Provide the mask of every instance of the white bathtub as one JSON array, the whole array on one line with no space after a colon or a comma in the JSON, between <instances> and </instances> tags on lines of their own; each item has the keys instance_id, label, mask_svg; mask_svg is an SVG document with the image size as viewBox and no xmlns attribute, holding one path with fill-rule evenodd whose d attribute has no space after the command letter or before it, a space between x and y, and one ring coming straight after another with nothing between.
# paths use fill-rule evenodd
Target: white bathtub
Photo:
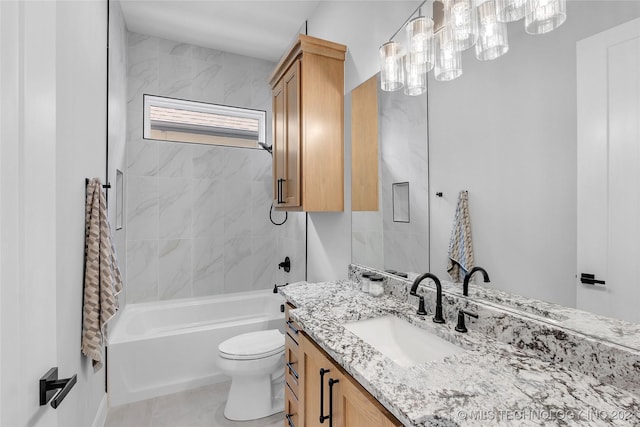
<instances>
[{"instance_id":1,"label":"white bathtub","mask_svg":"<svg viewBox=\"0 0 640 427\"><path fill-rule=\"evenodd\" d=\"M227 380L216 365L219 344L230 337L247 332L277 328L284 331L284 314L279 310L284 301L282 297L269 291L253 291L207 297L127 305L110 331L107 364L109 398L111 407Z\"/></svg>"}]
</instances>

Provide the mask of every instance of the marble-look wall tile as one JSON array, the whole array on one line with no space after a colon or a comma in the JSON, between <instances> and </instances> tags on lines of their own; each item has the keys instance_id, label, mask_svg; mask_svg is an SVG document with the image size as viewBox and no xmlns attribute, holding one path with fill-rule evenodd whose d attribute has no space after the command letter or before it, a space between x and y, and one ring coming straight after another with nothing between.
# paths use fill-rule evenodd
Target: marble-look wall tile
<instances>
[{"instance_id":1,"label":"marble-look wall tile","mask_svg":"<svg viewBox=\"0 0 640 427\"><path fill-rule=\"evenodd\" d=\"M158 180L154 177L149 177L129 176L127 181L128 185L126 209L127 207L127 211L126 215L128 228L127 239L131 240L152 239L158 239Z\"/></svg>"},{"instance_id":2,"label":"marble-look wall tile","mask_svg":"<svg viewBox=\"0 0 640 427\"><path fill-rule=\"evenodd\" d=\"M130 175L135 176L156 176L158 173L158 142L150 140L146 140L139 138L133 138L128 141L127 148L127 169Z\"/></svg>"},{"instance_id":3,"label":"marble-look wall tile","mask_svg":"<svg viewBox=\"0 0 640 427\"><path fill-rule=\"evenodd\" d=\"M272 200L271 193L271 182L267 183L260 181L254 181L251 185L251 192L250 196L251 208L251 218L250 223L252 236L266 236L270 235L275 226L271 222L269 218Z\"/></svg>"},{"instance_id":4,"label":"marble-look wall tile","mask_svg":"<svg viewBox=\"0 0 640 427\"><path fill-rule=\"evenodd\" d=\"M193 292L193 296L201 296L219 294L224 293L225 276L224 261L224 240L221 238L197 238L193 240L193 266L192 270L193 280L192 286Z\"/></svg>"},{"instance_id":5,"label":"marble-look wall tile","mask_svg":"<svg viewBox=\"0 0 640 427\"><path fill-rule=\"evenodd\" d=\"M189 58L191 57L194 46L187 44L170 40L164 39L159 39L159 44L158 48L160 54L165 54L182 57Z\"/></svg>"},{"instance_id":6,"label":"marble-look wall tile","mask_svg":"<svg viewBox=\"0 0 640 427\"><path fill-rule=\"evenodd\" d=\"M205 60L193 60L193 78L191 92L192 99L204 102L217 103L221 103L224 98L224 80L221 78L223 67L222 61L225 57L221 54L219 57L220 62L216 62Z\"/></svg>"},{"instance_id":7,"label":"marble-look wall tile","mask_svg":"<svg viewBox=\"0 0 640 427\"><path fill-rule=\"evenodd\" d=\"M251 205L248 199L251 195L250 164L249 158L245 149L231 148L225 151L224 178L224 218L225 236L227 239L250 234L251 228Z\"/></svg>"},{"instance_id":8,"label":"marble-look wall tile","mask_svg":"<svg viewBox=\"0 0 640 427\"><path fill-rule=\"evenodd\" d=\"M264 237L253 237L251 240L251 258L252 268L251 289L266 289L273 286L274 282L274 274L277 268L278 261L274 258L274 239L271 235Z\"/></svg>"},{"instance_id":9,"label":"marble-look wall tile","mask_svg":"<svg viewBox=\"0 0 640 427\"><path fill-rule=\"evenodd\" d=\"M225 54L225 61L223 70L224 90L224 104L241 107L248 107L251 105L252 97L251 83L252 71L251 69L253 61L251 58L243 56L231 54Z\"/></svg>"},{"instance_id":10,"label":"marble-look wall tile","mask_svg":"<svg viewBox=\"0 0 640 427\"><path fill-rule=\"evenodd\" d=\"M158 142L158 176L163 177L191 178L193 174L193 163L192 144L187 144L168 142Z\"/></svg>"},{"instance_id":11,"label":"marble-look wall tile","mask_svg":"<svg viewBox=\"0 0 640 427\"><path fill-rule=\"evenodd\" d=\"M193 178L200 179L214 179L221 180L223 176L224 153L225 147L219 146L194 144L192 147L192 166Z\"/></svg>"},{"instance_id":12,"label":"marble-look wall tile","mask_svg":"<svg viewBox=\"0 0 640 427\"><path fill-rule=\"evenodd\" d=\"M155 94L212 103L261 109L267 111L267 143L271 141L271 91L267 79L276 64L270 62L129 32L127 60L127 136L128 174L131 178L127 226L137 230L127 237L127 249L138 250L137 239L149 239L155 243L155 271L153 293L145 282L137 293L138 281L127 283L136 300L152 300L206 295L271 287L279 273L286 282L291 276L277 270L277 264L282 261L280 237L287 235L293 263L304 262L304 227L304 214L290 214L286 226L276 227L269 220L272 192L272 158L264 150L232 148L220 146L142 140L143 94ZM304 279L304 264L296 265L292 269ZM284 213L274 212L274 220L284 220Z\"/></svg>"},{"instance_id":13,"label":"marble-look wall tile","mask_svg":"<svg viewBox=\"0 0 640 427\"><path fill-rule=\"evenodd\" d=\"M251 249L251 238L247 234L225 239L224 254L224 265L225 269L224 284L225 293L247 291L253 289L252 282Z\"/></svg>"},{"instance_id":14,"label":"marble-look wall tile","mask_svg":"<svg viewBox=\"0 0 640 427\"><path fill-rule=\"evenodd\" d=\"M145 240L131 241L127 241L127 270L126 293L127 303L133 303L153 301L158 300L158 240Z\"/></svg>"},{"instance_id":15,"label":"marble-look wall tile","mask_svg":"<svg viewBox=\"0 0 640 427\"><path fill-rule=\"evenodd\" d=\"M159 178L159 230L158 237L161 239L184 239L192 237L192 205L191 186L192 182L190 179L176 178Z\"/></svg>"},{"instance_id":16,"label":"marble-look wall tile","mask_svg":"<svg viewBox=\"0 0 640 427\"><path fill-rule=\"evenodd\" d=\"M194 77L192 60L189 58L161 53L159 56L159 91L160 95L175 98L186 99L190 97L191 93L191 87Z\"/></svg>"},{"instance_id":17,"label":"marble-look wall tile","mask_svg":"<svg viewBox=\"0 0 640 427\"><path fill-rule=\"evenodd\" d=\"M192 239L181 239L179 240L161 240L159 244L158 283L159 298L162 300L188 297L192 295L191 289L192 275Z\"/></svg>"},{"instance_id":18,"label":"marble-look wall tile","mask_svg":"<svg viewBox=\"0 0 640 427\"><path fill-rule=\"evenodd\" d=\"M213 179L192 180L192 198L191 202L193 209L193 238L214 238L223 239L225 234L225 222L224 189L222 181Z\"/></svg>"}]
</instances>

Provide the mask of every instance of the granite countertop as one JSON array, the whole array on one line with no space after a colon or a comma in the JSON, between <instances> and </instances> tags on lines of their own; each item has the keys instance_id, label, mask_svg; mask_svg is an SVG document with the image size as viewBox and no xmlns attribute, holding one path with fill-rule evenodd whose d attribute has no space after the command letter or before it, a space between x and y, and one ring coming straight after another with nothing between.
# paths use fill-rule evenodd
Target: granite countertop
<instances>
[{"instance_id":1,"label":"granite countertop","mask_svg":"<svg viewBox=\"0 0 640 427\"><path fill-rule=\"evenodd\" d=\"M361 292L356 283L344 280L333 282L292 284L280 290L284 297L298 308L291 311L291 316L310 337L406 426L521 425L640 425L640 398L630 392L602 383L594 378L542 360L527 352L474 331L463 334L454 331L455 322L450 318L445 325L432 323L432 316L417 316L415 307L387 294L375 298ZM438 360L407 367L400 366L342 327L346 323L389 314L395 315L462 347L467 351Z\"/></svg>"}]
</instances>

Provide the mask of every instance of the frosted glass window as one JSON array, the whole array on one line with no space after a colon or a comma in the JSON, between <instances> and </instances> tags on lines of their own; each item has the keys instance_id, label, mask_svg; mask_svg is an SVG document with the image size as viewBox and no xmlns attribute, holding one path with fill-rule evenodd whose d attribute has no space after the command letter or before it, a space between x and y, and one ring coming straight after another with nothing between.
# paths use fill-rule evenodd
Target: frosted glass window
<instances>
[{"instance_id":1,"label":"frosted glass window","mask_svg":"<svg viewBox=\"0 0 640 427\"><path fill-rule=\"evenodd\" d=\"M158 140L234 146L252 148L260 148L258 143L265 142L265 128L266 112L258 110L162 97L148 95L144 95L144 138Z\"/></svg>"}]
</instances>

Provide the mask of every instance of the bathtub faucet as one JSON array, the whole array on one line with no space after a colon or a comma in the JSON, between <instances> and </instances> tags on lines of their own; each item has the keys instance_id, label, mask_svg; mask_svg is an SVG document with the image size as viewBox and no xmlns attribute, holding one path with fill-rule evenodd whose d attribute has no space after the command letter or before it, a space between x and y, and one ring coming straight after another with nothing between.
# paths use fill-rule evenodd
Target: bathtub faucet
<instances>
[{"instance_id":1,"label":"bathtub faucet","mask_svg":"<svg viewBox=\"0 0 640 427\"><path fill-rule=\"evenodd\" d=\"M288 285L288 283L284 283L286 284L282 284L280 285L274 284L273 293L276 294L278 293L278 288L283 287Z\"/></svg>"}]
</instances>

